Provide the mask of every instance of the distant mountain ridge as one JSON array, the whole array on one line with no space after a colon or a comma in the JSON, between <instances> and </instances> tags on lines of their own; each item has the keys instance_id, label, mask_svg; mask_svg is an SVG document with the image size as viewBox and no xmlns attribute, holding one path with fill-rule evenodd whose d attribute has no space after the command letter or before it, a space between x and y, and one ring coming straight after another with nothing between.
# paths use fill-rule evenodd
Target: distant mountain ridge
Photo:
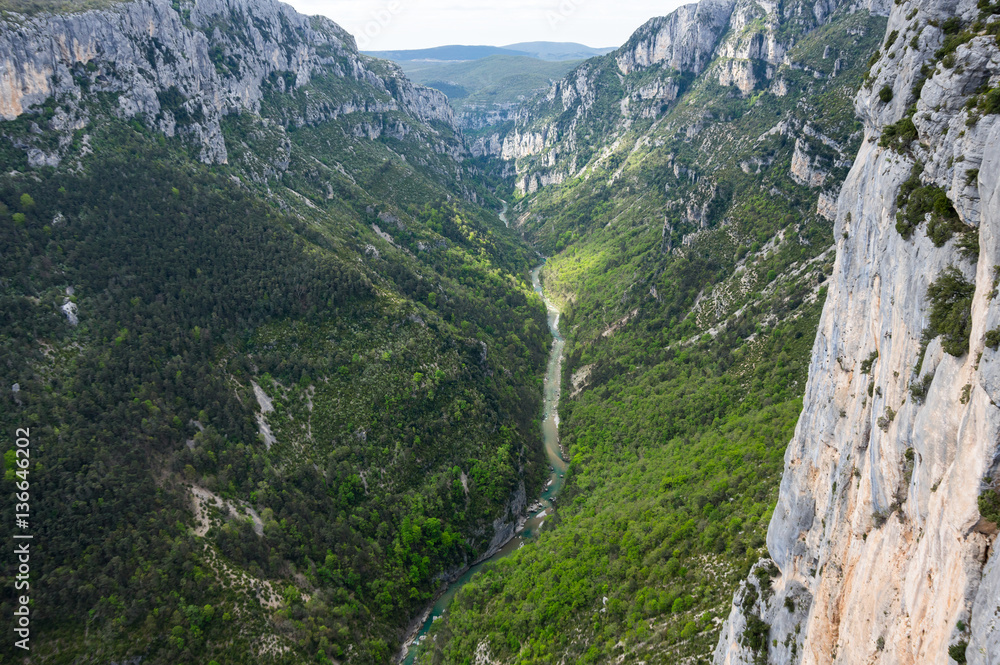
<instances>
[{"instance_id":1,"label":"distant mountain ridge","mask_svg":"<svg viewBox=\"0 0 1000 665\"><path fill-rule=\"evenodd\" d=\"M548 89L554 81L562 78L581 61L547 61L524 55L493 55L478 60L453 62L403 61L397 63L409 79L417 84L434 88L446 94L455 111L457 124L465 131L475 131L504 122L524 100Z\"/></svg>"},{"instance_id":2,"label":"distant mountain ridge","mask_svg":"<svg viewBox=\"0 0 1000 665\"><path fill-rule=\"evenodd\" d=\"M596 48L573 42L523 42L500 47L483 45L448 45L423 49L376 51L364 52L368 55L395 61L415 61L424 60L431 61L454 62L475 60L495 55L513 55L522 56L526 55L543 60L558 61L585 59L605 54L616 49L609 47Z\"/></svg>"},{"instance_id":3,"label":"distant mountain ridge","mask_svg":"<svg viewBox=\"0 0 1000 665\"><path fill-rule=\"evenodd\" d=\"M550 87L553 82L561 79L575 66L585 60L612 52L614 48L592 48L578 42L519 42L505 46L453 45L425 49L365 52L367 55L396 62L411 80L445 93L456 114L457 123L463 130L475 133L499 126L511 120L520 104Z\"/></svg>"},{"instance_id":4,"label":"distant mountain ridge","mask_svg":"<svg viewBox=\"0 0 1000 665\"><path fill-rule=\"evenodd\" d=\"M614 51L618 47L591 47L575 42L557 42L536 41L532 42L521 42L504 46L504 48L526 53L540 59L558 61L584 59L601 55Z\"/></svg>"}]
</instances>

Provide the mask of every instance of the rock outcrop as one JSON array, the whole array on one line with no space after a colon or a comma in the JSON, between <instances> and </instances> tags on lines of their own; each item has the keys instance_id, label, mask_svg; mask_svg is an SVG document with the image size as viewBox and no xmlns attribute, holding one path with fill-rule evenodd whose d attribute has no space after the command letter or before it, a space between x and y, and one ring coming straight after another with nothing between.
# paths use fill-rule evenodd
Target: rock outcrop
<instances>
[{"instance_id":1,"label":"rock outcrop","mask_svg":"<svg viewBox=\"0 0 1000 665\"><path fill-rule=\"evenodd\" d=\"M995 492L1000 461L1000 301L995 299L1000 263L1000 116L991 100L1000 97L1000 49L990 25L997 17L981 16L974 0L914 0L892 6L885 42L855 105L865 127L865 140L840 194L835 215L836 263L813 351L802 414L787 452L778 502L768 531L767 546L776 567L765 603L759 575L746 582L738 593L715 653L715 663L949 663L955 657L980 665L1000 662L1000 635L997 630L1000 601L1000 564L995 549L996 524L980 515L980 497ZM906 217L913 197L935 195L939 212L920 213L910 229ZM962 300L950 313L958 331L943 335L939 318L947 298ZM947 217L955 235L931 230Z\"/></svg>"},{"instance_id":2,"label":"rock outcrop","mask_svg":"<svg viewBox=\"0 0 1000 665\"><path fill-rule=\"evenodd\" d=\"M727 27L736 2L732 0L702 0L698 2L682 6L668 16L653 18L637 30L623 47L616 52L614 58L622 73L627 74L655 64L662 64L675 70L700 73L708 63L720 37Z\"/></svg>"},{"instance_id":3,"label":"rock outcrop","mask_svg":"<svg viewBox=\"0 0 1000 665\"><path fill-rule=\"evenodd\" d=\"M445 96L436 90L412 85L394 65L359 55L353 37L327 18L301 16L289 6L274 0L140 0L112 5L106 9L67 14L28 16L7 13L0 21L0 118L11 120L52 98L58 103L52 127L71 131L85 125L86 112L78 107L85 94L106 93L113 95L119 117L137 117L168 135L185 134L201 145L201 160L214 164L228 161L220 124L224 114L259 110L271 77L280 90L305 86L314 77L331 75L352 80L368 91L342 100L338 107L321 109L316 113L331 119L348 113L402 111L422 122L438 121L454 126L454 118ZM58 164L59 154L28 149L33 166Z\"/></svg>"},{"instance_id":4,"label":"rock outcrop","mask_svg":"<svg viewBox=\"0 0 1000 665\"><path fill-rule=\"evenodd\" d=\"M768 88L782 96L787 84L779 78L780 68L804 69L787 55L798 38L826 24L837 9L885 14L888 10L884 0L852 4L836 0L810 4L803 2L783 3L748 0L705 0L680 7L668 16L654 18L639 28L621 48L603 57L588 60L552 86L548 92L514 114L512 126L477 143L473 151L478 155L494 156L513 163L519 176L515 184L520 193L533 193L538 187L584 175L588 167L600 165L615 149L615 141L635 130L637 123L652 124L668 112L693 79L699 76L733 88L735 93L746 97ZM798 167L815 187L823 184L823 171L810 165L806 159ZM590 150L599 135L607 151ZM829 76L817 71L811 73L819 79ZM830 77L835 77L840 68L836 64ZM697 125L689 130L692 136L698 133Z\"/></svg>"}]
</instances>

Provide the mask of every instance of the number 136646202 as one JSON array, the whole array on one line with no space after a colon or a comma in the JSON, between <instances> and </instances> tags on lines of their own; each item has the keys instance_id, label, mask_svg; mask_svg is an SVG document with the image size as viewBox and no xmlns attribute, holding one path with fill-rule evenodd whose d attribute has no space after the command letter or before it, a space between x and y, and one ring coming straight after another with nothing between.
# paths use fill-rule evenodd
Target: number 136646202
<instances>
[{"instance_id":1,"label":"number 136646202","mask_svg":"<svg viewBox=\"0 0 1000 665\"><path fill-rule=\"evenodd\" d=\"M30 428L17 428L13 460L8 460L8 473L13 473L16 490L15 495L14 555L16 560L15 591L16 601L14 613L15 624L14 631L16 636L15 647L29 650L30 622L29 592L30 588L30 542L33 537L29 530L30 508L30 487L29 476L30 454Z\"/></svg>"}]
</instances>

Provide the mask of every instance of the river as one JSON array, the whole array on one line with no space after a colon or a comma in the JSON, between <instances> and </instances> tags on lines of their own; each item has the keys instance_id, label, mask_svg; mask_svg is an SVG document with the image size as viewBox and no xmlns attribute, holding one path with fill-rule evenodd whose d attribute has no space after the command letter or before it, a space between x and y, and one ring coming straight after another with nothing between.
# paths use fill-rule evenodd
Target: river
<instances>
[{"instance_id":1,"label":"river","mask_svg":"<svg viewBox=\"0 0 1000 665\"><path fill-rule=\"evenodd\" d=\"M549 329L553 339L543 384L543 420L542 424L544 449L551 471L545 488L521 530L491 557L472 566L462 575L449 585L433 606L409 646L402 664L411 665L419 652L419 647L433 623L445 613L449 604L459 589L471 579L483 566L496 561L523 546L525 542L533 540L541 530L546 519L551 513L553 501L563 485L567 464L563 458L559 443L558 426L559 421L557 408L561 392L561 367L565 341L558 328L560 312L544 294L540 279L542 264L531 271L532 287L542 298L546 306Z\"/></svg>"}]
</instances>

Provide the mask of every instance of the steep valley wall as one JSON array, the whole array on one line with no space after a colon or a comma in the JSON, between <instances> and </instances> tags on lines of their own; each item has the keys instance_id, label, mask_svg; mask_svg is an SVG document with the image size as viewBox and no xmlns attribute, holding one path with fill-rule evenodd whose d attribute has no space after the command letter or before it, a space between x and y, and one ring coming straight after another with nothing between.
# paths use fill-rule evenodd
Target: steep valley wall
<instances>
[{"instance_id":1,"label":"steep valley wall","mask_svg":"<svg viewBox=\"0 0 1000 665\"><path fill-rule=\"evenodd\" d=\"M990 497L1000 482L1000 301L995 298L1000 265L1000 116L991 100L1000 95L1000 52L996 38L997 16L969 1L917 0L893 5L883 46L855 106L865 125L865 140L840 194L836 215L837 259L813 352L802 414L785 456L785 471L766 542L774 564L760 564L738 592L715 653L715 663L948 663L964 657L976 665L1000 662L1000 558L995 551L996 524L980 515L980 496ZM939 207L924 214L919 197L935 196ZM944 312L957 333L949 335L936 315ZM949 239L940 230L945 217L956 231ZM916 223L907 239L907 215Z\"/></svg>"}]
</instances>

